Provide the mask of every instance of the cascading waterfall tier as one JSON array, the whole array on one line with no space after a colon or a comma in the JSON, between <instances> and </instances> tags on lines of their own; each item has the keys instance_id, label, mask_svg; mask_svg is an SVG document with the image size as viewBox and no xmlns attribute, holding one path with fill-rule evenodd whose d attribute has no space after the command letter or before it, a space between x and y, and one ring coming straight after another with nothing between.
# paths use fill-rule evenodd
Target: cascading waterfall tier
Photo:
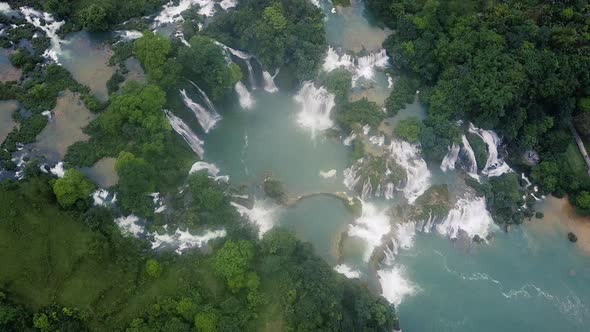
<instances>
[{"instance_id":1,"label":"cascading waterfall tier","mask_svg":"<svg viewBox=\"0 0 590 332\"><path fill-rule=\"evenodd\" d=\"M335 106L335 96L327 91L324 87L317 88L311 80L303 83L302 87L294 98L295 100L301 107L297 117L297 121L300 126L311 130L313 138L317 134L315 133L326 130L332 127L333 123L330 117L330 112Z\"/></svg>"},{"instance_id":2,"label":"cascading waterfall tier","mask_svg":"<svg viewBox=\"0 0 590 332\"><path fill-rule=\"evenodd\" d=\"M407 178L406 171L391 158L367 156L358 160L350 167L343 171L344 180L343 182L348 189L361 195L361 199L368 199L374 197L383 197L387 199L392 199L395 188L403 188L407 182Z\"/></svg>"},{"instance_id":3,"label":"cascading waterfall tier","mask_svg":"<svg viewBox=\"0 0 590 332\"><path fill-rule=\"evenodd\" d=\"M265 86L264 88L266 92L273 93L278 92L279 90L274 81L274 78L278 75L279 71L277 70L274 75L272 75L268 72L267 71L263 71L263 78L265 82Z\"/></svg>"},{"instance_id":4,"label":"cascading waterfall tier","mask_svg":"<svg viewBox=\"0 0 590 332\"><path fill-rule=\"evenodd\" d=\"M447 236L452 239L456 239L462 231L471 239L477 238L484 240L488 237L490 231L495 225L490 213L487 211L485 197L468 197L459 199L443 221L435 225L439 233Z\"/></svg>"},{"instance_id":5,"label":"cascading waterfall tier","mask_svg":"<svg viewBox=\"0 0 590 332\"><path fill-rule=\"evenodd\" d=\"M486 145L488 154L486 163L480 174L488 177L495 177L513 171L507 163L503 159L499 157L498 149L501 144L501 139L494 131L481 129L476 127L470 122L468 131L482 139ZM479 170L474 151L466 135L462 135L462 146L459 154L459 147L455 144L449 147L449 151L441 163L441 170L445 171L454 170L459 156L463 157L462 165L465 171L472 177L478 180L480 176L478 170Z\"/></svg>"},{"instance_id":6,"label":"cascading waterfall tier","mask_svg":"<svg viewBox=\"0 0 590 332\"><path fill-rule=\"evenodd\" d=\"M387 214L386 209L380 209L372 203L362 201L362 215L349 226L347 233L349 236L359 238L365 242L365 251L363 257L364 261L368 262L372 255L375 248L380 246L385 235L391 231L390 218Z\"/></svg>"},{"instance_id":7,"label":"cascading waterfall tier","mask_svg":"<svg viewBox=\"0 0 590 332\"><path fill-rule=\"evenodd\" d=\"M236 92L238 95L239 102L241 107L245 109L250 109L254 106L255 102L251 94L243 83L241 81L236 83L235 87L234 87Z\"/></svg>"},{"instance_id":8,"label":"cascading waterfall tier","mask_svg":"<svg viewBox=\"0 0 590 332\"><path fill-rule=\"evenodd\" d=\"M201 158L203 158L204 152L204 142L200 139L198 137L183 120L177 117L168 110L164 110L166 116L169 122L172 127L186 142L195 153Z\"/></svg>"},{"instance_id":9,"label":"cascading waterfall tier","mask_svg":"<svg viewBox=\"0 0 590 332\"><path fill-rule=\"evenodd\" d=\"M503 160L499 158L498 153L498 148L501 144L501 140L497 134L494 131L481 129L476 127L470 123L469 126L469 132L477 135L484 141L487 146L488 150L488 157L485 166L481 173L489 177L499 176L505 173L512 172L512 170Z\"/></svg>"},{"instance_id":10,"label":"cascading waterfall tier","mask_svg":"<svg viewBox=\"0 0 590 332\"><path fill-rule=\"evenodd\" d=\"M389 58L384 48L379 51L370 53L367 55L359 57L354 57L348 54L339 55L334 48L330 47L329 48L323 64L323 70L329 72L339 68L344 68L352 72L353 76L353 87L359 79L373 80L376 68L386 68L389 64Z\"/></svg>"},{"instance_id":11,"label":"cascading waterfall tier","mask_svg":"<svg viewBox=\"0 0 590 332\"><path fill-rule=\"evenodd\" d=\"M394 160L407 172L407 182L403 189L404 195L410 204L411 204L429 188L430 182L431 174L424 159L421 156L421 151L418 145L399 140L393 139L389 147L389 151Z\"/></svg>"},{"instance_id":12,"label":"cascading waterfall tier","mask_svg":"<svg viewBox=\"0 0 590 332\"><path fill-rule=\"evenodd\" d=\"M234 202L231 203L241 216L245 218L251 223L257 226L259 231L259 238L263 238L264 234L273 228L277 220L280 210L279 206L268 201L264 200L260 201L256 200L252 208L250 209L244 206Z\"/></svg>"},{"instance_id":13,"label":"cascading waterfall tier","mask_svg":"<svg viewBox=\"0 0 590 332\"><path fill-rule=\"evenodd\" d=\"M61 45L67 42L59 37L58 32L65 23L65 21L56 21L51 14L37 11L29 7L20 7L20 10L26 21L44 32L50 40L50 47L44 52L43 57L47 58L58 64L59 64L59 56L62 52Z\"/></svg>"},{"instance_id":14,"label":"cascading waterfall tier","mask_svg":"<svg viewBox=\"0 0 590 332\"><path fill-rule=\"evenodd\" d=\"M199 14L208 17L212 17L215 13L215 4L219 2L213 0L181 0L175 3L172 0L163 6L161 11L154 19L153 27L157 27L161 25L178 22L182 22L184 19L181 14L190 8L194 5L199 5ZM222 9L227 10L236 6L238 2L237 0L222 0L219 4Z\"/></svg>"},{"instance_id":15,"label":"cascading waterfall tier","mask_svg":"<svg viewBox=\"0 0 590 332\"><path fill-rule=\"evenodd\" d=\"M181 95L183 102L193 113L197 119L204 132L207 133L212 129L221 118L222 117L211 109L208 110L199 104L193 101L187 94L185 89L178 90Z\"/></svg>"}]
</instances>

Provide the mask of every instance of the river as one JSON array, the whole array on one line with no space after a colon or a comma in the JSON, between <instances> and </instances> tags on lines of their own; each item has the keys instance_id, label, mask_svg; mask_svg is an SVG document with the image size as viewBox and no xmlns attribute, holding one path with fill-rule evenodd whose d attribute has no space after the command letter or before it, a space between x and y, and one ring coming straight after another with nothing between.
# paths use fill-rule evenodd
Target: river
<instances>
[{"instance_id":1,"label":"river","mask_svg":"<svg viewBox=\"0 0 590 332\"><path fill-rule=\"evenodd\" d=\"M219 117L196 118L192 111L184 106L183 97L179 90L175 113L183 118L204 142L204 160L217 166L221 175L228 175L233 186L244 185L257 195L254 221L269 227L279 225L291 228L301 239L311 242L318 254L340 271L352 277L359 277L397 306L403 331L585 331L590 322L590 258L586 247L567 242L566 232L582 222L560 209L552 198L538 204L545 213L544 220L533 220L506 233L494 225L476 200L465 199L466 204L457 208L457 223L442 231L435 227L416 230L415 224L394 220L391 225L385 209L397 203L400 199L366 198L361 217L355 219L342 200L329 196L314 196L288 208L276 205L260 196L260 182L269 175L283 182L290 196L347 191L344 171L353 164L351 148L344 145L343 138L329 130L332 125L329 114L330 96L318 86L303 85L294 91L275 91L258 74L252 86L245 72L245 84L237 88L236 99L214 106ZM367 16L362 1L352 0L352 7L333 9L329 1L319 0L325 14L328 43L339 52L354 52L356 67L351 69L356 82L352 99L364 96L381 104L391 89L390 78L378 64L383 60L380 45L390 32L375 26ZM62 61L78 80L89 85L99 98L106 97L106 82L113 70L105 65L109 51L95 46L87 40L101 41L84 34L70 35ZM465 195L461 171L442 172L437 165L426 168L421 164L419 147L400 146L401 151L413 153L407 166L414 172L413 181L415 192L401 191L394 195L410 197L437 183L447 183L456 202ZM390 230L399 249L381 264L375 265L368 260L372 249L382 244L382 237ZM490 235L490 240L480 244L450 239L451 227L463 229L471 235ZM388 122L392 123L410 115L424 117L424 107L417 101ZM196 88L187 82L183 88L187 97L211 111ZM199 122L208 121L207 133L200 129ZM117 179L106 179L104 186L113 185ZM559 224L563 220L570 220L568 228Z\"/></svg>"}]
</instances>

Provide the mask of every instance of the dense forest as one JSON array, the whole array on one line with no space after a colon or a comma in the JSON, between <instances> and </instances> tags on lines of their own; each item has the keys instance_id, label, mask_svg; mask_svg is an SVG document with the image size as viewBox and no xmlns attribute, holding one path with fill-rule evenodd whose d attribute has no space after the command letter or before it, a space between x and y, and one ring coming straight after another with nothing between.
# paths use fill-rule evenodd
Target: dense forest
<instances>
[{"instance_id":1,"label":"dense forest","mask_svg":"<svg viewBox=\"0 0 590 332\"><path fill-rule=\"evenodd\" d=\"M229 193L238 189L215 181L202 171L186 177L197 156L175 135L162 110L179 101L171 97L190 77L215 101L221 101L242 77L241 67L225 61L224 51L211 37L253 53L266 68L287 68L296 81L314 76L326 47L322 13L308 1L241 1L239 9L219 15L203 33L195 26L203 20L194 9L187 11L183 27L190 46L145 30L141 39L117 43L110 63L118 69L108 83L109 101L102 104L62 66L46 63L42 55L49 46L48 37L33 38L37 30L21 18L0 15L0 23L18 25L0 38L3 47L14 47L10 62L24 72L21 81L0 83L0 100L17 100L26 112L15 112L18 125L1 145L0 166L8 170L16 167L10 156L24 143L33 142L49 121L42 111L54 108L61 93L67 90L80 94L85 106L97 116L84 130L89 139L70 146L64 159L66 171L60 179L46 173L39 160L28 160L23 180L0 182L0 264L0 330L5 331L305 331L389 331L400 328L394 306L369 291L367 285L340 275L314 253L312 246L296 239L291 233L277 227L259 240L258 233L230 204ZM51 13L59 20L66 21L59 34L80 30L108 31L129 18L154 14L165 1L155 0L119 1L52 1L10 1L12 8L26 5ZM115 207L96 205L91 195L97 186L76 169L93 165L104 157L116 157L117 186L108 189L118 194ZM212 229L223 229L227 236L209 242L202 249L185 250L181 256L170 249L152 250L154 238L175 229L197 234ZM131 81L122 86L125 59L137 57L147 75L147 85ZM133 213L142 218L146 232L135 238L115 224L115 218ZM157 191L166 197L170 212L155 215L153 198L147 194ZM21 39L33 40L33 48L16 46ZM240 40L234 26L249 30Z\"/></svg>"},{"instance_id":2,"label":"dense forest","mask_svg":"<svg viewBox=\"0 0 590 332\"><path fill-rule=\"evenodd\" d=\"M508 145L511 166L532 174L533 180L540 185L542 190L560 197L566 194L582 213L590 212L590 179L571 132L575 127L586 140L590 137L589 125L590 113L590 7L587 1L523 1L453 0L447 1L367 0L368 9L395 31L384 43L398 76L395 90L386 101L388 113L394 114L407 103L413 101L416 89L420 91L420 100L428 105L428 116L420 131L420 141L426 156L432 163L439 163L453 143L459 144L462 128L456 122L461 119L471 121L478 127L497 130ZM532 151L539 154L540 164L526 163L521 156Z\"/></svg>"}]
</instances>

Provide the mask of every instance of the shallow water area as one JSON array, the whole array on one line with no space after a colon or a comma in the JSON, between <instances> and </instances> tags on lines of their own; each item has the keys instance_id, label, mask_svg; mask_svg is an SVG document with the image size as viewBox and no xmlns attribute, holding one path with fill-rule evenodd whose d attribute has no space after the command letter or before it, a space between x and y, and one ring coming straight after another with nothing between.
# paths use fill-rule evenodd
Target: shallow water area
<instances>
[{"instance_id":1,"label":"shallow water area","mask_svg":"<svg viewBox=\"0 0 590 332\"><path fill-rule=\"evenodd\" d=\"M104 33L90 33L83 31L68 34L65 39L66 41L62 46L62 51L58 55L61 64L72 73L73 77L79 82L89 87L94 94L99 100L104 101L108 100L108 93L106 84L114 72L115 68L107 64L112 54L111 48L107 41L110 37L110 34Z\"/></svg>"},{"instance_id":2,"label":"shallow water area","mask_svg":"<svg viewBox=\"0 0 590 332\"><path fill-rule=\"evenodd\" d=\"M323 133L319 133L313 138L310 130L299 126L297 122L298 106L291 95L281 92L270 94L259 89L251 93L256 102L252 109L245 110L237 103L224 110L219 110L223 118L206 136L206 160L217 165L223 174L228 174L235 185L260 183L264 177L270 173L272 177L283 182L288 192L294 194L302 194L344 191L345 187L342 183L342 171L349 163L348 148L342 145L337 139L327 138ZM338 172L335 177L328 178L321 177L320 171L328 171L334 169Z\"/></svg>"},{"instance_id":3,"label":"shallow water area","mask_svg":"<svg viewBox=\"0 0 590 332\"><path fill-rule=\"evenodd\" d=\"M590 255L590 217L586 217L577 215L573 206L568 202L567 198L560 199L553 196L549 196L537 204L537 209L545 214L541 219L534 218L526 225L534 232L540 235L549 235L558 236L567 241L567 233L572 231L577 237L577 241L575 245L582 252L587 255Z\"/></svg>"},{"instance_id":4,"label":"shallow water area","mask_svg":"<svg viewBox=\"0 0 590 332\"><path fill-rule=\"evenodd\" d=\"M16 101L7 101L0 101L0 144L5 140L7 136L12 130L16 124L12 118L12 114L18 109L18 104Z\"/></svg>"},{"instance_id":5,"label":"shallow water area","mask_svg":"<svg viewBox=\"0 0 590 332\"><path fill-rule=\"evenodd\" d=\"M17 81L21 77L22 73L20 69L16 68L11 64L9 59L10 53L7 49L0 48L0 82Z\"/></svg>"},{"instance_id":6,"label":"shallow water area","mask_svg":"<svg viewBox=\"0 0 590 332\"><path fill-rule=\"evenodd\" d=\"M108 188L117 184L118 182L118 176L115 169L116 158L111 158L110 157L101 159L95 163L92 167L86 167L79 170L84 174L99 187L104 188Z\"/></svg>"},{"instance_id":7,"label":"shallow water area","mask_svg":"<svg viewBox=\"0 0 590 332\"><path fill-rule=\"evenodd\" d=\"M56 108L52 111L52 115L48 124L38 136L36 141L33 145L33 154L43 156L51 161L56 162L62 160L66 153L69 146L76 142L86 140L90 137L81 130L97 116L88 110L80 99L79 94L66 91L57 99Z\"/></svg>"},{"instance_id":8,"label":"shallow water area","mask_svg":"<svg viewBox=\"0 0 590 332\"><path fill-rule=\"evenodd\" d=\"M330 264L335 265L340 254L339 246L341 233L344 232L348 224L353 221L353 217L346 208L341 200L332 197L324 196L318 196L301 200L297 205L284 212L280 219L280 225L293 230L299 239L312 243L316 253Z\"/></svg>"},{"instance_id":9,"label":"shallow water area","mask_svg":"<svg viewBox=\"0 0 590 332\"><path fill-rule=\"evenodd\" d=\"M390 30L377 27L366 11L364 2L360 0L351 0L351 7L335 6L335 13L331 12L333 7L331 2L324 0L319 0L328 21L326 27L326 36L330 45L339 46L347 50L355 52L368 51L373 51L381 49L383 42L391 32Z\"/></svg>"}]
</instances>

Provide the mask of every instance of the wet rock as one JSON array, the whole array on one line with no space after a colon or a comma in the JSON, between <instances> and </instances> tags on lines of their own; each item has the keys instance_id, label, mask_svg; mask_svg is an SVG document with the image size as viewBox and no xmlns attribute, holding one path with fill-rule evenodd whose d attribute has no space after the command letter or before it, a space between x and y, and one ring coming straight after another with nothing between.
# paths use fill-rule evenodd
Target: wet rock
<instances>
[{"instance_id":1,"label":"wet rock","mask_svg":"<svg viewBox=\"0 0 590 332\"><path fill-rule=\"evenodd\" d=\"M569 232L567 236L569 241L573 243L577 242L577 237L574 233L570 232Z\"/></svg>"}]
</instances>

